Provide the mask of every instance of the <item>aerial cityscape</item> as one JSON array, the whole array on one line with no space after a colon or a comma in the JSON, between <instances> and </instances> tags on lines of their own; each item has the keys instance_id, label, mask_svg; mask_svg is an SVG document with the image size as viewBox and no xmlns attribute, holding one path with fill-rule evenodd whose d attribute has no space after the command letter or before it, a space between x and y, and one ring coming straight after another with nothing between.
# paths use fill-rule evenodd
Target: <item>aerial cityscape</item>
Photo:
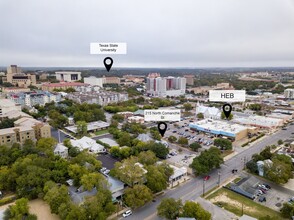
<instances>
[{"instance_id":1,"label":"aerial cityscape","mask_svg":"<svg viewBox=\"0 0 294 220\"><path fill-rule=\"evenodd\" d=\"M0 39L0 220L114 220L118 219L141 220L273 220L294 219L294 16L294 3L289 0L278 2L274 0L249 1L187 1L183 4L163 0L138 2L134 0L118 1L21 1L0 1L3 17L0 21L3 32Z\"/></svg>"}]
</instances>

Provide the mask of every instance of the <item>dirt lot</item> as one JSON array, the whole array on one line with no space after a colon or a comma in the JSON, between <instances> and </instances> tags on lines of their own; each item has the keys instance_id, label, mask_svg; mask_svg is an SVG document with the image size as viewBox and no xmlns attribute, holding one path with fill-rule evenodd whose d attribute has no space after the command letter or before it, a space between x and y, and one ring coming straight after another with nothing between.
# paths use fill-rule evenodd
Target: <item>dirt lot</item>
<instances>
[{"instance_id":1,"label":"dirt lot","mask_svg":"<svg viewBox=\"0 0 294 220\"><path fill-rule=\"evenodd\" d=\"M51 220L60 220L60 218L56 215L51 213L49 205L47 203L40 199L36 199L29 202L30 210L31 213L37 215L38 219Z\"/></svg>"},{"instance_id":2,"label":"dirt lot","mask_svg":"<svg viewBox=\"0 0 294 220\"><path fill-rule=\"evenodd\" d=\"M224 208L229 211L232 212L237 215L241 216L243 212L244 214L249 215L256 218L264 217L266 212L266 214L271 216L278 220L278 219L282 219L279 212L273 210L260 204L253 201L252 200L240 195L233 192L227 189L223 188L222 188L208 196L208 200L209 200L213 203Z\"/></svg>"},{"instance_id":3,"label":"dirt lot","mask_svg":"<svg viewBox=\"0 0 294 220\"><path fill-rule=\"evenodd\" d=\"M56 215L51 213L49 205L47 203L40 199L36 199L36 200L29 201L30 213L37 215L38 219L43 220L60 220L60 218ZM9 204L5 204L7 205L0 206L0 210L6 210L9 206L14 204L15 203L11 203Z\"/></svg>"}]
</instances>

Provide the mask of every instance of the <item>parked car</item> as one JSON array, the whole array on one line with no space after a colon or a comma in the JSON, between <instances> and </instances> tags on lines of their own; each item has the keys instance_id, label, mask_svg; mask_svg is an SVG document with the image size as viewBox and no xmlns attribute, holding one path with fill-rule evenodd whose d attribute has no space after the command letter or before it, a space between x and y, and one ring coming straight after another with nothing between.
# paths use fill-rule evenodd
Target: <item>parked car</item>
<instances>
[{"instance_id":1,"label":"parked car","mask_svg":"<svg viewBox=\"0 0 294 220\"><path fill-rule=\"evenodd\" d=\"M266 190L262 188L259 188L259 190L260 190L264 193L262 194L266 194Z\"/></svg>"},{"instance_id":2,"label":"parked car","mask_svg":"<svg viewBox=\"0 0 294 220\"><path fill-rule=\"evenodd\" d=\"M271 189L271 186L265 183L263 184L266 188Z\"/></svg>"},{"instance_id":3,"label":"parked car","mask_svg":"<svg viewBox=\"0 0 294 220\"><path fill-rule=\"evenodd\" d=\"M266 197L264 196L260 196L259 198L259 202L266 202Z\"/></svg>"},{"instance_id":4,"label":"parked car","mask_svg":"<svg viewBox=\"0 0 294 220\"><path fill-rule=\"evenodd\" d=\"M259 190L257 191L257 195L263 195L264 194L263 191Z\"/></svg>"},{"instance_id":5,"label":"parked car","mask_svg":"<svg viewBox=\"0 0 294 220\"><path fill-rule=\"evenodd\" d=\"M127 210L127 211L123 213L123 217L125 218L131 215L132 215L132 211L131 210Z\"/></svg>"},{"instance_id":6,"label":"parked car","mask_svg":"<svg viewBox=\"0 0 294 220\"><path fill-rule=\"evenodd\" d=\"M210 176L208 175L204 177L204 181L206 181L210 179Z\"/></svg>"},{"instance_id":7,"label":"parked car","mask_svg":"<svg viewBox=\"0 0 294 220\"><path fill-rule=\"evenodd\" d=\"M258 184L258 187L265 190L268 190L268 188L263 185Z\"/></svg>"}]
</instances>

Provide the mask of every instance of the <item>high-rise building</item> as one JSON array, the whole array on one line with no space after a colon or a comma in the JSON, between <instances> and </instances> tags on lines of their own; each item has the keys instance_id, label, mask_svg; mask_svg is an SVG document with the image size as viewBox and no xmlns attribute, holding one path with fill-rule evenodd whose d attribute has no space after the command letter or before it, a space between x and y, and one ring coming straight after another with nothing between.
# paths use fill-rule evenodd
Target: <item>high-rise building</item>
<instances>
[{"instance_id":1,"label":"high-rise building","mask_svg":"<svg viewBox=\"0 0 294 220\"><path fill-rule=\"evenodd\" d=\"M3 82L12 83L10 84L16 85L19 87L26 88L31 85L36 85L36 75L32 74L27 74L21 73L21 68L16 65L12 65L7 67L7 76L2 78Z\"/></svg>"},{"instance_id":2,"label":"high-rise building","mask_svg":"<svg viewBox=\"0 0 294 220\"><path fill-rule=\"evenodd\" d=\"M21 73L22 69L21 71L21 68L16 65L11 65L7 67L7 74L12 74Z\"/></svg>"},{"instance_id":3,"label":"high-rise building","mask_svg":"<svg viewBox=\"0 0 294 220\"><path fill-rule=\"evenodd\" d=\"M194 85L194 77L195 79L194 75L184 75L184 77L186 80L186 85Z\"/></svg>"},{"instance_id":4,"label":"high-rise building","mask_svg":"<svg viewBox=\"0 0 294 220\"><path fill-rule=\"evenodd\" d=\"M285 91L284 89L284 94L285 98L290 99L294 99L294 89L286 89Z\"/></svg>"},{"instance_id":5,"label":"high-rise building","mask_svg":"<svg viewBox=\"0 0 294 220\"><path fill-rule=\"evenodd\" d=\"M170 77L172 76L166 77L155 77L151 76L153 77L147 77L147 95L154 96L164 97L169 96L178 96L183 95L185 94L186 86L186 79L181 77Z\"/></svg>"}]
</instances>

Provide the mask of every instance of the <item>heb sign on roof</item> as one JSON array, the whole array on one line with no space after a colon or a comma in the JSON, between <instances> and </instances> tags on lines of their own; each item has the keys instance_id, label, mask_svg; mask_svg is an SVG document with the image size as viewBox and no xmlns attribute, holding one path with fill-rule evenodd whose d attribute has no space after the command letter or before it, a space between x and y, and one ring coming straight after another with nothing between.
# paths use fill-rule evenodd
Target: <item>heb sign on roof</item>
<instances>
[{"instance_id":1,"label":"heb sign on roof","mask_svg":"<svg viewBox=\"0 0 294 220\"><path fill-rule=\"evenodd\" d=\"M245 98L246 92L245 90L210 90L209 93L209 101L214 102L245 102L246 96Z\"/></svg>"}]
</instances>

